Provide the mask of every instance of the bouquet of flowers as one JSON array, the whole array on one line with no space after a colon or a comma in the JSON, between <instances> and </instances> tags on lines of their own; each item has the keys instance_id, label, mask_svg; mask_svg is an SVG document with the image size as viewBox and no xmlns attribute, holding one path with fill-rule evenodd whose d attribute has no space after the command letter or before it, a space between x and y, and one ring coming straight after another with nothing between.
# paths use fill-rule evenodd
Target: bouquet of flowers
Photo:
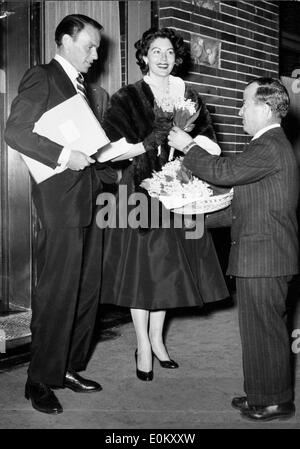
<instances>
[{"instance_id":1,"label":"bouquet of flowers","mask_svg":"<svg viewBox=\"0 0 300 449\"><path fill-rule=\"evenodd\" d=\"M216 192L214 187L192 175L192 173L182 165L183 158L178 158L169 162L163 166L162 170L158 172L154 171L152 177L146 179L141 183L141 187L145 188L151 196L159 199L167 209L171 209L177 213L190 214L211 212L215 210L221 209L229 205L233 196L233 189L222 189Z\"/></svg>"},{"instance_id":2,"label":"bouquet of flowers","mask_svg":"<svg viewBox=\"0 0 300 449\"><path fill-rule=\"evenodd\" d=\"M189 132L196 126L192 123L199 117L200 109L197 110L197 104L190 99L186 99L183 97L172 98L168 97L164 97L156 102L156 110L161 114L159 115L165 114L167 118L173 120L173 126L176 126L187 132ZM173 160L174 152L174 148L171 147L169 157L169 161Z\"/></svg>"}]
</instances>

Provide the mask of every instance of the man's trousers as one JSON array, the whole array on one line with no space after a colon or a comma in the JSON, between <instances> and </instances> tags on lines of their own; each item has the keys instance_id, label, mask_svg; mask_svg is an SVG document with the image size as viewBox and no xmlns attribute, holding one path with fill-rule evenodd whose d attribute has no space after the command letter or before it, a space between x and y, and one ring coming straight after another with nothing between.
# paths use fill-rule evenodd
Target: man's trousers
<instances>
[{"instance_id":1,"label":"man's trousers","mask_svg":"<svg viewBox=\"0 0 300 449\"><path fill-rule=\"evenodd\" d=\"M30 380L56 386L62 386L66 370L70 368L79 371L85 368L92 338L99 301L101 279L103 231L95 225L84 228L71 228L41 229L38 234L37 243L37 285L32 304L32 316L31 329L32 333L31 358L28 373Z\"/></svg>"},{"instance_id":2,"label":"man's trousers","mask_svg":"<svg viewBox=\"0 0 300 449\"><path fill-rule=\"evenodd\" d=\"M236 280L239 320L243 358L244 386L249 405L260 405L264 406L286 402L292 400L291 372L290 359L291 353L288 333L286 325L286 300L288 289L288 282L292 277L248 278L237 277Z\"/></svg>"}]
</instances>

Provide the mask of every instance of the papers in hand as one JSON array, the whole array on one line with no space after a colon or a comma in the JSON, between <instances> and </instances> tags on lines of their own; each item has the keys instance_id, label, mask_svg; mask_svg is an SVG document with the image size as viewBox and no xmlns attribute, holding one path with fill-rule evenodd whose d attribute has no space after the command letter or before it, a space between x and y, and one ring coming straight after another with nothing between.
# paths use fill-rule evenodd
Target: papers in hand
<instances>
[{"instance_id":1,"label":"papers in hand","mask_svg":"<svg viewBox=\"0 0 300 449\"><path fill-rule=\"evenodd\" d=\"M97 154L96 159L100 162L106 162L110 160L114 161L115 158L117 161L120 156L123 156L122 159L129 159L141 153L132 153L133 148L137 148L137 144L132 144L128 143L124 137L115 142L111 142L99 150ZM213 155L221 155L221 149L218 144L213 141L207 137L202 135L198 135L193 139L196 143L208 152Z\"/></svg>"},{"instance_id":2,"label":"papers in hand","mask_svg":"<svg viewBox=\"0 0 300 449\"><path fill-rule=\"evenodd\" d=\"M96 157L97 161L102 163L107 161L112 160L130 151L130 150L133 146L133 144L128 143L125 138L126 137L124 137L115 142L112 142L108 144L104 147L99 150L97 155Z\"/></svg>"},{"instance_id":3,"label":"papers in hand","mask_svg":"<svg viewBox=\"0 0 300 449\"><path fill-rule=\"evenodd\" d=\"M77 94L46 112L42 116L35 124L33 132L45 137L65 147L82 152L89 156L96 153L99 149L109 143L109 140L100 124L94 115L88 104L80 94ZM37 183L41 182L56 174L65 170L65 167L58 166L53 169L29 157L21 154L30 172Z\"/></svg>"}]
</instances>

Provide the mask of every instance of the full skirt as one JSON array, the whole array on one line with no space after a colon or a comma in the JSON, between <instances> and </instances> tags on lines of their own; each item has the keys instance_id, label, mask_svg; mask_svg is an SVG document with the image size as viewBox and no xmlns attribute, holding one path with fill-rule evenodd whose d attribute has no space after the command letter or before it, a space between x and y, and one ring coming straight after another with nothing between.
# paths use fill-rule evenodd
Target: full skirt
<instances>
[{"instance_id":1,"label":"full skirt","mask_svg":"<svg viewBox=\"0 0 300 449\"><path fill-rule=\"evenodd\" d=\"M130 228L122 229L106 229L104 235L104 255L101 302L126 307L153 310L188 307L201 307L205 303L221 300L229 296L227 288L210 233L206 230L202 238L191 240L185 238L185 229L172 228L165 228L151 229L145 232Z\"/></svg>"}]
</instances>

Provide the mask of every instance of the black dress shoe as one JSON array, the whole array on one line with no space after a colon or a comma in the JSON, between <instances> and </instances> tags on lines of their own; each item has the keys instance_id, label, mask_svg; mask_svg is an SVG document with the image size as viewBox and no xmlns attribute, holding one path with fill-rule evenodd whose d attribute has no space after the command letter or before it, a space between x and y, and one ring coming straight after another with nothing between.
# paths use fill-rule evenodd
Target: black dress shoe
<instances>
[{"instance_id":1,"label":"black dress shoe","mask_svg":"<svg viewBox=\"0 0 300 449\"><path fill-rule=\"evenodd\" d=\"M102 389L101 385L98 383L94 381L85 379L78 374L74 371L70 370L66 372L64 383L64 387L73 390L74 392L83 393L87 393L101 391Z\"/></svg>"},{"instance_id":2,"label":"black dress shoe","mask_svg":"<svg viewBox=\"0 0 300 449\"><path fill-rule=\"evenodd\" d=\"M136 370L136 374L139 379L143 381L152 381L153 379L153 370L152 370L148 372L142 371L138 369L137 364L137 356L138 352L136 348L135 354Z\"/></svg>"},{"instance_id":3,"label":"black dress shoe","mask_svg":"<svg viewBox=\"0 0 300 449\"><path fill-rule=\"evenodd\" d=\"M290 401L282 404L266 406L248 406L248 409L242 410L241 414L244 418L257 421L270 421L276 419L282 420L291 418L295 413L295 407L294 403Z\"/></svg>"},{"instance_id":4,"label":"black dress shoe","mask_svg":"<svg viewBox=\"0 0 300 449\"><path fill-rule=\"evenodd\" d=\"M52 390L46 385L42 383L34 382L28 380L25 387L25 399L31 399L32 407L37 410L44 413L51 414L58 414L63 412L63 409L61 405Z\"/></svg>"},{"instance_id":5,"label":"black dress shoe","mask_svg":"<svg viewBox=\"0 0 300 449\"><path fill-rule=\"evenodd\" d=\"M241 397L234 397L232 400L231 404L233 408L240 410L245 410L249 409L249 405L248 404L246 395Z\"/></svg>"},{"instance_id":6,"label":"black dress shoe","mask_svg":"<svg viewBox=\"0 0 300 449\"><path fill-rule=\"evenodd\" d=\"M169 369L174 369L179 368L179 367L178 363L171 359L169 360L161 360L154 354L159 363L160 363L161 367Z\"/></svg>"}]
</instances>

